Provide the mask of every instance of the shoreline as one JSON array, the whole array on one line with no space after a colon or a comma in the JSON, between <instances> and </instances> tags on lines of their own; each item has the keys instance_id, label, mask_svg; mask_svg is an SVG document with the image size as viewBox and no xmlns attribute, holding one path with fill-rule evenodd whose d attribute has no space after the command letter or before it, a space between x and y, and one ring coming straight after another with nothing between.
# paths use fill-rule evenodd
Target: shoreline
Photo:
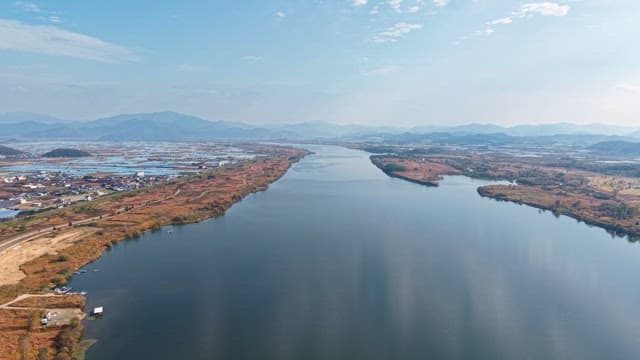
<instances>
[{"instance_id":1,"label":"shoreline","mask_svg":"<svg viewBox=\"0 0 640 360\"><path fill-rule=\"evenodd\" d=\"M305 149L277 146L253 145L253 149L268 150L270 155L235 166L220 168L167 184L162 184L139 192L121 193L90 203L93 207L87 216L90 222L75 224L65 218L65 212L57 212L61 219L59 228L37 236L46 241L47 236L59 237L63 234L80 234L78 239L73 239L54 254L46 253L19 266L19 270L24 273L24 277L15 283L0 285L0 299L9 299L25 294L42 294L44 288L50 288L52 284L59 286L67 283L76 271L101 257L114 243L139 237L144 232L157 230L166 225L191 224L224 215L227 210L250 194L267 190L271 184L278 180L296 163L311 153ZM54 343L66 327L53 330L49 337L48 349L55 352ZM81 333L73 339L75 346L67 351L71 355L80 342ZM14 337L12 341L18 341L32 332L27 326L20 337ZM42 349L32 347L29 352L32 356ZM23 232L31 231L28 220ZM0 333L0 338L10 342L5 335ZM0 312L0 319L10 315ZM38 242L27 238L28 243ZM31 224L39 224L35 219ZM5 250L3 256L9 256Z\"/></svg>"},{"instance_id":2,"label":"shoreline","mask_svg":"<svg viewBox=\"0 0 640 360\"><path fill-rule=\"evenodd\" d=\"M462 172L449 166L443 164L432 162L420 162L409 159L403 159L390 156L374 155L369 157L371 162L379 169L388 176L401 179L418 184L433 187L438 187L443 175L462 175Z\"/></svg>"},{"instance_id":3,"label":"shoreline","mask_svg":"<svg viewBox=\"0 0 640 360\"><path fill-rule=\"evenodd\" d=\"M480 196L498 201L502 201L517 204L521 204L538 209L551 212L555 215L563 215L590 226L597 227L613 233L617 236L626 237L631 241L635 240L640 238L640 231L633 228L633 225L627 226L616 224L612 221L602 220L580 214L576 212L572 212L570 208L558 208L538 202L533 201L495 191L500 191L497 187L502 185L490 185L478 187L477 191Z\"/></svg>"},{"instance_id":4,"label":"shoreline","mask_svg":"<svg viewBox=\"0 0 640 360\"><path fill-rule=\"evenodd\" d=\"M624 201L606 200L591 197L581 193L566 191L561 188L546 189L542 186L512 185L485 185L477 188L478 194L483 197L525 205L551 212L557 215L564 215L591 226L598 227L622 237L627 237L631 242L640 239L640 221L634 221L637 216L624 214L619 218L601 215L605 211L611 213L617 211L621 205L623 210L631 208L624 206ZM459 171L455 173L443 171L440 164L431 162L421 162L390 156L374 156L370 157L372 163L388 176L431 187L438 187L439 183L430 179L437 176L441 181L443 175L463 175L472 179L511 180L505 177L495 176L476 176L472 173ZM412 172L408 169L410 165ZM426 173L429 178L425 178Z\"/></svg>"}]
</instances>

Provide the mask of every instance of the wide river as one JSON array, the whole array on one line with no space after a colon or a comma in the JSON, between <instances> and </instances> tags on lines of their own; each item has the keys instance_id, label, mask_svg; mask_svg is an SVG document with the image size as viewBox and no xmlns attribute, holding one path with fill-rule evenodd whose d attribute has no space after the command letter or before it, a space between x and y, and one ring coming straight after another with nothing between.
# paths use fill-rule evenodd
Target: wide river
<instances>
[{"instance_id":1,"label":"wide river","mask_svg":"<svg viewBox=\"0 0 640 360\"><path fill-rule=\"evenodd\" d=\"M230 209L225 216L198 224L167 228L118 245L71 282L74 289L89 291L88 307L104 305L104 318L85 322L85 337L99 340L88 352L88 359L472 359L640 359L640 246L620 238L612 238L606 231L529 207L479 197L475 189L486 182L451 176L435 189L388 177L371 164L365 152L326 146L310 146L317 153L302 160L267 191L251 195Z\"/></svg>"}]
</instances>

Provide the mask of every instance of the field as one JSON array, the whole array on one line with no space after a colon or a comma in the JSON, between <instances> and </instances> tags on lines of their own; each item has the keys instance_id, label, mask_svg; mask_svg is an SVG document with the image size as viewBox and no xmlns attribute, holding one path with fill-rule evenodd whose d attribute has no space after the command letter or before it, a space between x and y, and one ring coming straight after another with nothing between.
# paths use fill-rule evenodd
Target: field
<instances>
[{"instance_id":1,"label":"field","mask_svg":"<svg viewBox=\"0 0 640 360\"><path fill-rule=\"evenodd\" d=\"M65 284L76 270L99 257L116 242L137 237L143 232L158 230L164 225L193 223L212 217L223 215L227 209L250 193L266 190L269 184L281 177L292 164L308 153L304 150L285 147L252 145L251 150L267 154L238 164L218 168L138 191L109 195L94 201L63 209L46 212L27 218L0 224L0 266L3 275L0 279L0 303L9 301L22 294L47 294L44 290ZM32 310L8 310L0 311L0 348L10 350L2 354L8 359L18 358L22 353L31 359L40 348L71 354L73 349L54 349L53 340L59 338L64 331L71 333L73 348L77 345L81 331L70 325L44 331L32 323L41 316Z\"/></svg>"}]
</instances>

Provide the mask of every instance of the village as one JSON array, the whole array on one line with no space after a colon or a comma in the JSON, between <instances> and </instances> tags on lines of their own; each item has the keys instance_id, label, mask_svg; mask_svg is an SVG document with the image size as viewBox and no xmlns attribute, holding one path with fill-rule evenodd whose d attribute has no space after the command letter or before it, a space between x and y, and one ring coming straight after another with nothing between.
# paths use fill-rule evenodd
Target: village
<instances>
[{"instance_id":1,"label":"village","mask_svg":"<svg viewBox=\"0 0 640 360\"><path fill-rule=\"evenodd\" d=\"M131 191L141 189L178 178L181 175L166 175L148 176L142 171L129 175L95 174L78 177L59 172L40 171L37 175L23 175L11 177L0 177L0 209L6 209L4 217L0 212L0 221L6 221L11 220L17 216L22 216L36 213L52 209L61 209L73 204L84 201L88 202L94 199L114 192Z\"/></svg>"},{"instance_id":2,"label":"village","mask_svg":"<svg viewBox=\"0 0 640 360\"><path fill-rule=\"evenodd\" d=\"M237 149L218 144L172 144L150 151L146 144L129 144L117 146L108 142L98 146L94 145L86 149L91 152L91 156L80 158L72 158L46 159L41 156L42 149L25 144L23 150L11 156L3 156L0 160L0 223L54 209L61 209L82 202L89 202L100 197L117 192L129 192L172 181L183 176L205 171L209 169L237 163L252 157ZM74 148L79 145L71 144Z\"/></svg>"}]
</instances>

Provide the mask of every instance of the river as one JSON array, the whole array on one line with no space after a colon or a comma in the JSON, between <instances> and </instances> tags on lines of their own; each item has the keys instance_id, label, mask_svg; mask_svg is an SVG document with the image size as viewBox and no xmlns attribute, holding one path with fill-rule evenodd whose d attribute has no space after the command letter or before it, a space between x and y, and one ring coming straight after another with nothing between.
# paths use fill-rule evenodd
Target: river
<instances>
[{"instance_id":1,"label":"river","mask_svg":"<svg viewBox=\"0 0 640 360\"><path fill-rule=\"evenodd\" d=\"M253 194L231 208L225 216L192 225L169 227L117 245L71 281L75 290L88 290L88 307L104 305L104 318L85 321L85 337L99 340L87 353L87 359L457 359L639 359L640 351L640 288L634 274L640 274L640 247L621 238L613 238L603 230L529 207L479 197L475 188L487 182L461 177L447 177L437 189L389 178L371 164L365 152L329 146L309 146L316 153L302 160L266 192Z\"/></svg>"}]
</instances>

